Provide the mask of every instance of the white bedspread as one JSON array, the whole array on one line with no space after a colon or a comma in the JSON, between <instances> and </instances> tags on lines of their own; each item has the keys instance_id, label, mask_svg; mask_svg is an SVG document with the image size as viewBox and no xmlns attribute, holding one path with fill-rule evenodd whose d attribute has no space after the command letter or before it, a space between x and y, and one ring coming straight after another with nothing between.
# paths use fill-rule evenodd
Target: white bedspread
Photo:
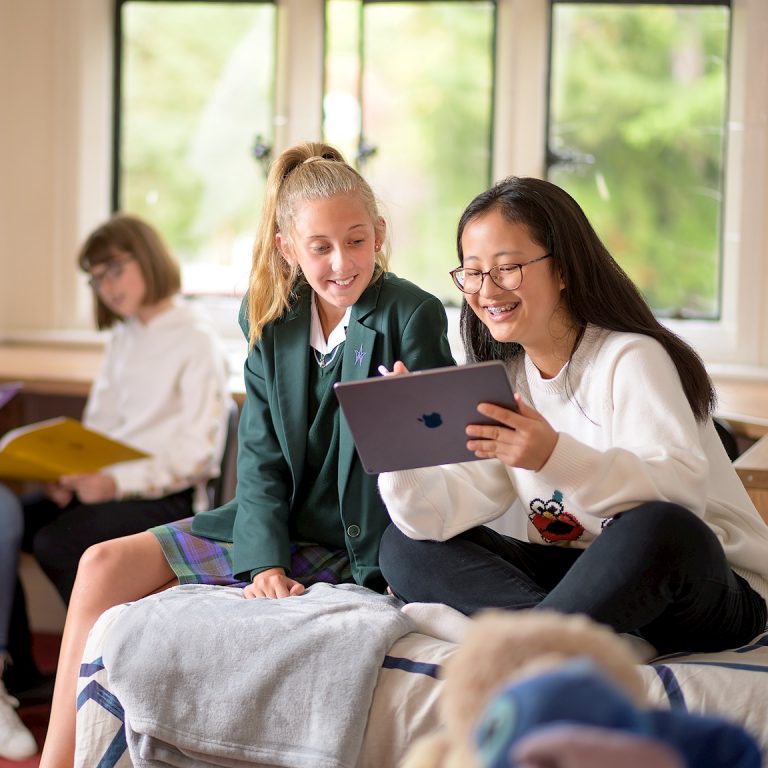
<instances>
[{"instance_id":1,"label":"white bedspread","mask_svg":"<svg viewBox=\"0 0 768 768\"><path fill-rule=\"evenodd\" d=\"M768 632L741 649L714 654L677 655L639 666L653 704L721 715L746 727L760 743L768 766ZM386 655L378 675L357 768L396 768L410 743L416 738L434 730L438 723L436 705L441 684L438 678L440 668L454 650L454 644L413 632L397 640ZM124 607L120 605L104 614L91 633L84 657L79 688L76 768L132 768L125 744L122 707L110 687L101 656L104 637Z\"/></svg>"}]
</instances>

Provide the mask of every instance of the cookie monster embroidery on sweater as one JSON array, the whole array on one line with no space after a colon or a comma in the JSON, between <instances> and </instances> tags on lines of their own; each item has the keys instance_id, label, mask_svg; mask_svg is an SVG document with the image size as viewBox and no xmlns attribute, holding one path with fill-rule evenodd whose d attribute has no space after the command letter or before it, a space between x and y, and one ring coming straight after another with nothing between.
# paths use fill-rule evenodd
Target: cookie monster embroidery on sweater
<instances>
[{"instance_id":1,"label":"cookie monster embroidery on sweater","mask_svg":"<svg viewBox=\"0 0 768 768\"><path fill-rule=\"evenodd\" d=\"M552 543L563 541L576 541L584 534L584 529L575 516L565 511L562 492L555 490L550 500L546 501L537 498L531 501L529 519L545 542Z\"/></svg>"}]
</instances>

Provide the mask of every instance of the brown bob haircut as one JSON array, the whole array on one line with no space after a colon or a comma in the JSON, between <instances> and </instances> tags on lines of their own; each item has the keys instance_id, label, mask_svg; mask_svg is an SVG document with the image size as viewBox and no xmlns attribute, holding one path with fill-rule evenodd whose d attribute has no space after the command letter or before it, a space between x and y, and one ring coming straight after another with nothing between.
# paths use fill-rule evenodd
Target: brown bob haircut
<instances>
[{"instance_id":1,"label":"brown bob haircut","mask_svg":"<svg viewBox=\"0 0 768 768\"><path fill-rule=\"evenodd\" d=\"M179 292L181 286L180 269L159 233L150 225L136 216L118 213L114 215L91 233L82 246L78 256L78 266L89 274L94 266L112 261L124 254L129 254L139 266L146 286L145 305L152 305ZM123 318L113 313L104 303L94 289L95 320L99 329L109 328Z\"/></svg>"}]
</instances>

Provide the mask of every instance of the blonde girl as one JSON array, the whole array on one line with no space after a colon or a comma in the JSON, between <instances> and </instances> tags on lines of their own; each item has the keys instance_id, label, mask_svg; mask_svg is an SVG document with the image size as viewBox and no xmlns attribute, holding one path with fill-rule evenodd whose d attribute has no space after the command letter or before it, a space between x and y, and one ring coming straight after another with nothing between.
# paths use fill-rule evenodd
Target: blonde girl
<instances>
[{"instance_id":1,"label":"blonde girl","mask_svg":"<svg viewBox=\"0 0 768 768\"><path fill-rule=\"evenodd\" d=\"M351 581L383 591L384 585L378 565L378 543L389 519L376 487L376 478L364 472L333 392L334 382L374 376L380 364L390 368L400 359L416 370L451 364L445 310L435 297L388 271L385 224L368 183L329 145L308 142L283 152L271 169L255 247L249 291L240 311L240 324L250 346L244 370L246 397L240 421L236 498L220 508L175 525L159 528L88 550L81 561L64 635L51 721L41 766L71 766L74 736L74 696L76 676L87 631L107 607L180 583L226 584L244 586L247 597L275 598L301 594L307 585L320 581L334 583Z\"/></svg>"}]
</instances>

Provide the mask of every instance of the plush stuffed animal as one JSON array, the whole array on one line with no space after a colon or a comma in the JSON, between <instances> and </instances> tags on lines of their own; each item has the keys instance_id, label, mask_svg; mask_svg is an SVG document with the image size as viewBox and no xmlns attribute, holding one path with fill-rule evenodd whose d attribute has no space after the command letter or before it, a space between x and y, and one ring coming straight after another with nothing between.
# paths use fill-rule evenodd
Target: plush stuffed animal
<instances>
[{"instance_id":1,"label":"plush stuffed animal","mask_svg":"<svg viewBox=\"0 0 768 768\"><path fill-rule=\"evenodd\" d=\"M649 766L661 768L761 768L761 757L757 743L743 729L722 719L669 710L650 709L630 643L610 630L582 616L570 616L544 611L487 611L471 622L470 630L443 669L444 684L439 704L443 729L416 742L406 756L401 768L587 768Z\"/></svg>"}]
</instances>

